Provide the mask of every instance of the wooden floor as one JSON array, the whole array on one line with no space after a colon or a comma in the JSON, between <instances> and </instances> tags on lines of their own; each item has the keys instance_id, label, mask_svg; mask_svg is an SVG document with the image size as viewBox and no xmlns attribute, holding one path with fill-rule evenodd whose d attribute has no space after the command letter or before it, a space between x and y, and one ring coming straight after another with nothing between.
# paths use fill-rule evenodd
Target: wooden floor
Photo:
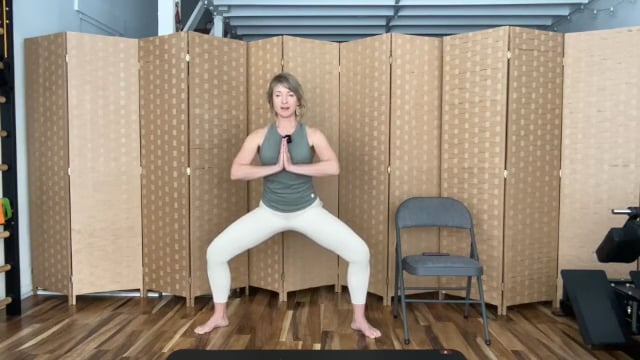
<instances>
[{"instance_id":1,"label":"wooden floor","mask_svg":"<svg viewBox=\"0 0 640 360\"><path fill-rule=\"evenodd\" d=\"M230 327L214 330L210 335L196 336L192 328L208 319L212 309L210 297L196 298L195 307L187 308L184 299L171 296L142 298L117 296L78 296L76 307L69 307L66 296L52 295L33 296L23 301L23 314L19 317L0 316L0 359L166 359L172 351L185 348L216 349L457 349L470 359L631 359L620 351L594 351L584 347L576 324L572 318L553 316L550 303L523 305L509 308L507 316L495 317L495 307L489 307L492 345L485 346L481 321L476 310L465 320L462 315L462 307L456 304L409 304L410 345L403 345L402 319L393 319L391 306L383 306L381 297L369 296L367 313L372 323L382 331L383 336L373 341L350 329L351 307L347 292L335 293L331 286L290 293L288 302L279 302L277 294L253 288L249 294L232 298L229 302Z\"/></svg>"}]
</instances>

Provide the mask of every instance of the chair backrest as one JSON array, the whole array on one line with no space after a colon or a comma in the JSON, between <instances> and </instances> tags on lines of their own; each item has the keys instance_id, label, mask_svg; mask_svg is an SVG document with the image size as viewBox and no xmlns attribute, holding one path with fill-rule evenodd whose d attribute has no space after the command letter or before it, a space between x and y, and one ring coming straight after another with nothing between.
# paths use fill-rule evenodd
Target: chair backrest
<instances>
[{"instance_id":1,"label":"chair backrest","mask_svg":"<svg viewBox=\"0 0 640 360\"><path fill-rule=\"evenodd\" d=\"M396 225L398 229L416 227L450 227L468 229L472 229L473 224L471 214L464 204L456 199L444 197L412 197L402 202L396 212Z\"/></svg>"}]
</instances>

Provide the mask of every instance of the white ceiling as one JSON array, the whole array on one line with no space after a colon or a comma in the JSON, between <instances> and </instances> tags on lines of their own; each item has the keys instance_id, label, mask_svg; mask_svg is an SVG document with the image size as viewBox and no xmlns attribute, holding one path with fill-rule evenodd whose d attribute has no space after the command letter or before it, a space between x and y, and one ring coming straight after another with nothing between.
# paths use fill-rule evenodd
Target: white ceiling
<instances>
[{"instance_id":1,"label":"white ceiling","mask_svg":"<svg viewBox=\"0 0 640 360\"><path fill-rule=\"evenodd\" d=\"M196 11L182 15L187 30L194 30L203 17L208 17L210 27L212 18L223 20L225 36L250 41L280 35L289 35L329 41L347 41L379 34L393 32L416 35L439 36L482 30L498 26L510 25L549 30L555 22L564 19L577 9L586 7L591 0L408 0L197 0Z\"/></svg>"}]
</instances>

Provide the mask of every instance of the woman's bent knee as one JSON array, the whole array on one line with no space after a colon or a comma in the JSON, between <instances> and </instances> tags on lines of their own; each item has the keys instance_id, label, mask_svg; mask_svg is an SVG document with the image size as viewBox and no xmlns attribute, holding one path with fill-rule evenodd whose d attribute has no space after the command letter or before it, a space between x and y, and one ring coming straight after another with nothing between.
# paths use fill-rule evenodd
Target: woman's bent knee
<instances>
[{"instance_id":1,"label":"woman's bent knee","mask_svg":"<svg viewBox=\"0 0 640 360\"><path fill-rule=\"evenodd\" d=\"M349 259L345 259L350 263L369 263L370 259L370 252L369 248L363 240L362 245L358 247L357 250L350 254Z\"/></svg>"},{"instance_id":2,"label":"woman's bent knee","mask_svg":"<svg viewBox=\"0 0 640 360\"><path fill-rule=\"evenodd\" d=\"M207 263L222 263L229 262L230 258L225 250L229 250L223 246L217 245L220 243L213 240L207 249L206 254Z\"/></svg>"}]
</instances>

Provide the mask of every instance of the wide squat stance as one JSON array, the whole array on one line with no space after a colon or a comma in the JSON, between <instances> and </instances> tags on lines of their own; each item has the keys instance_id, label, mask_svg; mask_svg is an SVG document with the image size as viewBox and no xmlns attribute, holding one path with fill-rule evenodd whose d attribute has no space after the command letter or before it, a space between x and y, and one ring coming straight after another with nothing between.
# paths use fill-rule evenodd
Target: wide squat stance
<instances>
[{"instance_id":1,"label":"wide squat stance","mask_svg":"<svg viewBox=\"0 0 640 360\"><path fill-rule=\"evenodd\" d=\"M231 277L228 261L237 255L261 243L277 233L288 230L300 232L324 247L334 252L349 263L347 281L353 307L352 329L361 331L370 338L380 337L381 333L368 322L365 316L365 306L369 277L369 249L365 242L343 222L324 209L313 188L312 177L335 175L339 174L339 162L327 139L320 130L306 126L299 121L299 115L304 107L303 89L297 79L289 73L279 73L271 81L266 95L276 120L264 128L253 131L245 140L231 167L231 178L235 180L250 180L263 178L263 196L258 207L237 220L216 237L207 250L207 269L214 302L214 313L207 322L195 328L195 333L202 334L229 324L226 307L231 285ZM257 153L261 165L251 164ZM318 161L312 162L315 151Z\"/></svg>"}]
</instances>

